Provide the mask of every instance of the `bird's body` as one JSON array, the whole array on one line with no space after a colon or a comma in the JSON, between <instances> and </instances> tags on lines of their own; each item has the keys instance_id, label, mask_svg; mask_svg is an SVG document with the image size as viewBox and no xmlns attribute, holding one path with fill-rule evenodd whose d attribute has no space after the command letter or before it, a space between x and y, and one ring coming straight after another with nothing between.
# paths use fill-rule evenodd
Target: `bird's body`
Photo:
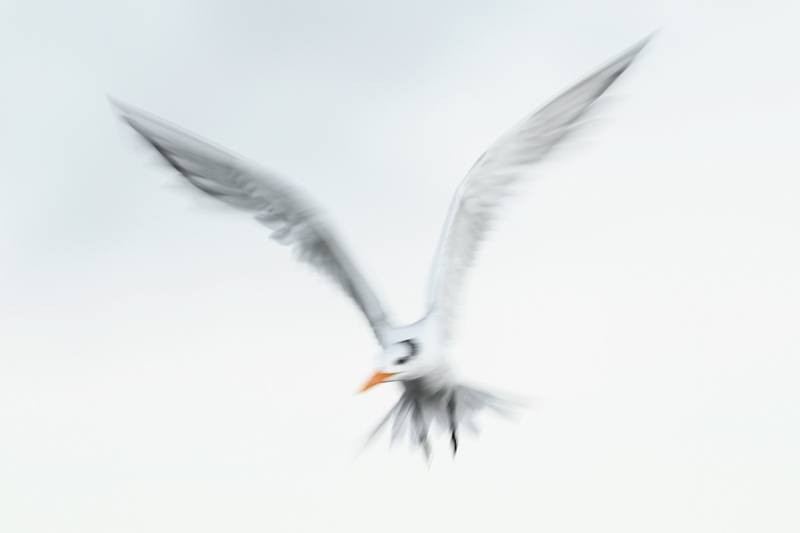
<instances>
[{"instance_id":1,"label":"bird's body","mask_svg":"<svg viewBox=\"0 0 800 533\"><path fill-rule=\"evenodd\" d=\"M452 334L452 324L465 276L504 196L525 171L546 156L552 148L581 125L581 120L592 105L631 63L646 43L646 38L574 84L497 140L478 160L458 187L451 204L433 265L427 311L420 320L405 326L395 326L379 300L346 253L319 211L303 195L274 174L225 149L131 106L116 103L124 119L194 186L208 194L242 210L252 212L259 221L274 231L271 238L294 248L297 258L329 276L356 303L367 319L381 347L376 366L378 370L362 390L387 381L399 381L405 386L401 397L375 431L391 423L392 440L408 435L430 456L428 434L431 426L438 425L449 433L454 452L458 445L458 432L461 427L474 428L474 415L487 408L506 413L514 402L462 384L448 361L448 349Z\"/></svg>"}]
</instances>

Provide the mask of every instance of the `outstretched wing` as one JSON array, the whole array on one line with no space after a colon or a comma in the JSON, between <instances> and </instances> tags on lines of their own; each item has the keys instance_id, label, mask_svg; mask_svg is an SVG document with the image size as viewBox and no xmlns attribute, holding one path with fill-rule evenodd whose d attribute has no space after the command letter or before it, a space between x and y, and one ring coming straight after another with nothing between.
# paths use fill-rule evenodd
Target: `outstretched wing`
<instances>
[{"instance_id":1,"label":"outstretched wing","mask_svg":"<svg viewBox=\"0 0 800 533\"><path fill-rule=\"evenodd\" d=\"M531 166L542 160L555 145L581 125L580 120L590 107L629 66L648 41L648 37L622 53L576 83L526 118L519 124L496 141L477 161L459 186L451 203L434 262L429 291L429 311L437 314L446 337L451 335L450 331L466 272L473 264L480 244L489 229L503 198L508 195L510 186Z\"/></svg>"},{"instance_id":2,"label":"outstretched wing","mask_svg":"<svg viewBox=\"0 0 800 533\"><path fill-rule=\"evenodd\" d=\"M122 118L159 152L164 159L185 177L187 181L202 191L232 206L255 214L257 220L274 231L270 237L282 244L292 246L297 258L332 278L358 306L367 318L379 342L384 345L384 333L388 320L387 315L375 294L351 261L318 210L301 194L274 174L258 168L251 162L223 148L132 106L113 101L114 105L120 110Z\"/></svg>"}]
</instances>

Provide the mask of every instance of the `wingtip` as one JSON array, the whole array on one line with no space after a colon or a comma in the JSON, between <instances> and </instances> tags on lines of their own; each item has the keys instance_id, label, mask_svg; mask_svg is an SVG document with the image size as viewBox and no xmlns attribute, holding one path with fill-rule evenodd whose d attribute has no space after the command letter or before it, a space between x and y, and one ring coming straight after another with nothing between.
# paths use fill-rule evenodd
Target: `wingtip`
<instances>
[{"instance_id":1,"label":"wingtip","mask_svg":"<svg viewBox=\"0 0 800 533\"><path fill-rule=\"evenodd\" d=\"M143 120L154 123L160 123L167 124L164 120L154 116L140 108L119 99L107 93L106 96L112 109L118 115L120 119L132 125L132 122L140 122Z\"/></svg>"},{"instance_id":2,"label":"wingtip","mask_svg":"<svg viewBox=\"0 0 800 533\"><path fill-rule=\"evenodd\" d=\"M136 114L136 108L107 93L106 92L106 97L112 110L117 116L121 120L131 125L132 119L131 117Z\"/></svg>"},{"instance_id":3,"label":"wingtip","mask_svg":"<svg viewBox=\"0 0 800 533\"><path fill-rule=\"evenodd\" d=\"M600 73L610 71L614 71L620 74L626 70L636 59L649 42L651 41L660 30L657 29L613 57L583 79L589 79Z\"/></svg>"},{"instance_id":4,"label":"wingtip","mask_svg":"<svg viewBox=\"0 0 800 533\"><path fill-rule=\"evenodd\" d=\"M622 55L637 55L661 30L661 28L658 28L643 38L638 41L626 50Z\"/></svg>"},{"instance_id":5,"label":"wingtip","mask_svg":"<svg viewBox=\"0 0 800 533\"><path fill-rule=\"evenodd\" d=\"M112 109L118 112L124 112L126 106L128 105L123 102L114 96L106 92L106 97Z\"/></svg>"}]
</instances>

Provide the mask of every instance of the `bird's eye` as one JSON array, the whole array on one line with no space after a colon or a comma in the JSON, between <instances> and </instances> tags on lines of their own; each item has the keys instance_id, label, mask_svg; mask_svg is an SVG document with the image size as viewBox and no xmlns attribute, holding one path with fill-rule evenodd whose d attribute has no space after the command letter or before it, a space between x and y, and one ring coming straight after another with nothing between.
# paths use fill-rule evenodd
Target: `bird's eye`
<instances>
[{"instance_id":1,"label":"bird's eye","mask_svg":"<svg viewBox=\"0 0 800 533\"><path fill-rule=\"evenodd\" d=\"M398 358L395 362L396 365L403 365L411 359L417 356L418 350L418 345L414 340L408 339L397 344L405 345L408 349L408 354L402 357Z\"/></svg>"},{"instance_id":2,"label":"bird's eye","mask_svg":"<svg viewBox=\"0 0 800 533\"><path fill-rule=\"evenodd\" d=\"M401 342L401 344L407 345L409 352L408 357L415 357L418 352L418 343L412 339L408 339Z\"/></svg>"}]
</instances>

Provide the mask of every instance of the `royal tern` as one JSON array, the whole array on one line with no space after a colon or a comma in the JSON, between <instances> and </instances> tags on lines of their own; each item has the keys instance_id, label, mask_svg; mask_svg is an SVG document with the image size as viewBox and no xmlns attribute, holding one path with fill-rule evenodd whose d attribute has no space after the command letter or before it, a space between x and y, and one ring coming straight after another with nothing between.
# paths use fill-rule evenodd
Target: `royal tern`
<instances>
[{"instance_id":1,"label":"royal tern","mask_svg":"<svg viewBox=\"0 0 800 533\"><path fill-rule=\"evenodd\" d=\"M421 319L407 326L395 325L314 204L277 175L228 150L132 106L112 100L122 118L159 152L162 157L196 188L232 206L253 213L258 221L273 230L271 238L294 249L297 258L332 278L365 315L381 348L377 358L377 370L362 388L363 392L383 382L400 382L405 387L399 399L374 432L392 422L392 440L408 435L430 458L429 429L435 424L448 431L455 455L460 427L474 428L473 417L485 408L503 412L510 407L508 400L461 383L446 359L456 307L467 273L503 199L512 184L549 153L552 148L580 126L588 109L627 68L649 40L648 36L575 83L527 117L491 145L472 167L457 189L451 203L434 260L428 296L427 311Z\"/></svg>"}]
</instances>

